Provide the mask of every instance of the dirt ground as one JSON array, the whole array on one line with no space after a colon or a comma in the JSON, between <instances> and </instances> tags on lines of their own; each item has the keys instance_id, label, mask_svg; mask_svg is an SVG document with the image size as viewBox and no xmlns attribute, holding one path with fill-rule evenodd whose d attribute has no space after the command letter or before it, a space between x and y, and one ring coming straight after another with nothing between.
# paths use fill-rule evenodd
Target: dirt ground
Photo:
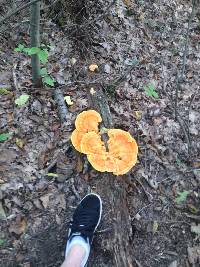
<instances>
[{"instance_id":1,"label":"dirt ground","mask_svg":"<svg viewBox=\"0 0 200 267\"><path fill-rule=\"evenodd\" d=\"M29 21L26 12L22 13L24 18L14 16L0 28L0 89L7 88L7 93L0 91L0 133L13 132L12 136L6 141L0 143L0 267L59 267L63 260L68 226L72 213L79 201L86 193L94 191L99 174L87 163L85 158L75 151L70 141L70 135L74 128L74 120L80 112L89 108L87 90L91 83L99 83L103 85L108 98L112 116L116 127L130 132L138 142L139 148L138 162L126 177L127 200L133 232L132 243L134 254L135 267L200 267L200 88L200 18L198 10L192 11L192 1L167 0L155 1L130 0L119 1L85 1L81 2L85 8L80 14L76 10L70 10L71 15L67 15L63 23L58 15L51 19L54 6L44 5L41 23L41 42L47 45L51 45L48 71L55 79L64 96L70 96L74 104L68 108L66 122L62 124L52 95L54 88L33 88L31 78L30 58L25 55L13 52L20 42L29 46ZM88 266L111 267L110 252L105 250L103 244L109 230L107 219L103 216L102 223L95 237ZM30 96L27 106L16 107L15 100L24 92ZM152 83L158 95L156 99L148 95L144 90ZM88 66L93 63L99 66L97 73L88 72ZM47 173L56 173L56 177L48 176ZM0 11L5 14L10 6ZM73 12L79 15L73 17Z\"/></svg>"}]
</instances>

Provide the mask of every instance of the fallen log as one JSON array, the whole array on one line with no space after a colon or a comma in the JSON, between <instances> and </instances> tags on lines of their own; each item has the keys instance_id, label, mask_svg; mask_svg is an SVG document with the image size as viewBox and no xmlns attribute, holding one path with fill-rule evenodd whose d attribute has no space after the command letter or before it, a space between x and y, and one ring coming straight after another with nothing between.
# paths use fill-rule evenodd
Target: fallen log
<instances>
[{"instance_id":1,"label":"fallen log","mask_svg":"<svg viewBox=\"0 0 200 267\"><path fill-rule=\"evenodd\" d=\"M106 239L102 245L104 250L106 249L112 257L112 266L119 267L133 267L133 251L131 241L132 243L132 230L129 213L126 201L126 194L124 178L120 180L112 174L108 173L99 173L99 175L96 187L98 192L101 196L105 205L106 209L105 214L106 225L108 225L110 230L106 237ZM101 114L103 121L100 126L100 128L113 128L113 123L107 99L103 91L101 86L95 85L89 88L89 92L90 106Z\"/></svg>"}]
</instances>

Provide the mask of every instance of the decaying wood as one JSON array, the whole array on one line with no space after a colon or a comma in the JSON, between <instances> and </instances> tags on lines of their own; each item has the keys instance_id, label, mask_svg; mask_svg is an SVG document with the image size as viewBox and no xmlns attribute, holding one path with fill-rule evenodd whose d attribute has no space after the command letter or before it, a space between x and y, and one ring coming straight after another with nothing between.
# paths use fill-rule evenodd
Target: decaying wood
<instances>
[{"instance_id":1,"label":"decaying wood","mask_svg":"<svg viewBox=\"0 0 200 267\"><path fill-rule=\"evenodd\" d=\"M110 233L107 234L107 238L102 247L107 250L112 257L112 266L121 267L133 267L133 253L131 241L132 237L132 227L131 227L128 209L126 201L125 181L117 179L117 177L109 173L99 173L97 188L97 191L101 196L107 208L105 216L106 223L111 229ZM89 88L89 92L91 103L91 107L98 111L101 115L103 120L101 127L113 128L113 124L111 115L108 103L106 97L103 92L101 86L96 85Z\"/></svg>"}]
</instances>

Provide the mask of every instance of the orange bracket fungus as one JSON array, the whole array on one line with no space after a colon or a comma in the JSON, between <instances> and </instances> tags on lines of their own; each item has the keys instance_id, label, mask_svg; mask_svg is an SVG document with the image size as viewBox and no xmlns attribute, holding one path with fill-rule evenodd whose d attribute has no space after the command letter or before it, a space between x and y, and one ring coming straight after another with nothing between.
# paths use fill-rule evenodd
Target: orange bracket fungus
<instances>
[{"instance_id":1,"label":"orange bracket fungus","mask_svg":"<svg viewBox=\"0 0 200 267\"><path fill-rule=\"evenodd\" d=\"M79 152L83 152L81 150L81 141L84 135L89 132L98 132L98 125L102 120L102 119L99 113L94 110L87 110L89 111L84 111L78 115L75 121L75 125L76 129L72 132L71 139L72 143L76 150L78 150Z\"/></svg>"},{"instance_id":2,"label":"orange bracket fungus","mask_svg":"<svg viewBox=\"0 0 200 267\"><path fill-rule=\"evenodd\" d=\"M127 132L120 129L107 129L107 134L109 138L107 143L108 147L108 152L106 149L104 142L102 141L101 134L98 128L99 124L102 120L100 114L94 110L90 110L80 113L77 117L75 123L76 128L73 132L71 138L72 143L76 150L87 155L88 160L95 169L101 172L111 172L116 175L121 175L126 173L135 165L137 161L138 147L136 142L134 138Z\"/></svg>"},{"instance_id":3,"label":"orange bracket fungus","mask_svg":"<svg viewBox=\"0 0 200 267\"><path fill-rule=\"evenodd\" d=\"M89 111L84 111L78 115L75 122L75 126L77 130L81 132L85 132L85 133L93 131L98 132L98 125L102 120L102 119L99 113L94 110L87 110Z\"/></svg>"}]
</instances>

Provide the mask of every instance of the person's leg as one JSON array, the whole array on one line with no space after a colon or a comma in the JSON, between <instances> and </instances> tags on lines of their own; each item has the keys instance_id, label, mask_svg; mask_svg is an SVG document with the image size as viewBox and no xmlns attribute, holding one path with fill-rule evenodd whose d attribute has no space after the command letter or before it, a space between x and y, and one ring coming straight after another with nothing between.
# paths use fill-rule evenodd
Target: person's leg
<instances>
[{"instance_id":1,"label":"person's leg","mask_svg":"<svg viewBox=\"0 0 200 267\"><path fill-rule=\"evenodd\" d=\"M100 222L102 211L102 202L100 196L92 193L87 195L83 198L78 206L75 211L73 217L73 221L71 222L69 231L68 238L65 255L65 260L61 267L84 267L86 264L89 256L91 243L92 243L93 235Z\"/></svg>"},{"instance_id":2,"label":"person's leg","mask_svg":"<svg viewBox=\"0 0 200 267\"><path fill-rule=\"evenodd\" d=\"M66 258L65 260L61 266L62 267L80 267L86 255L86 251L85 250L82 246L78 245L74 245L70 250L68 254L67 256L66 254Z\"/></svg>"}]
</instances>

